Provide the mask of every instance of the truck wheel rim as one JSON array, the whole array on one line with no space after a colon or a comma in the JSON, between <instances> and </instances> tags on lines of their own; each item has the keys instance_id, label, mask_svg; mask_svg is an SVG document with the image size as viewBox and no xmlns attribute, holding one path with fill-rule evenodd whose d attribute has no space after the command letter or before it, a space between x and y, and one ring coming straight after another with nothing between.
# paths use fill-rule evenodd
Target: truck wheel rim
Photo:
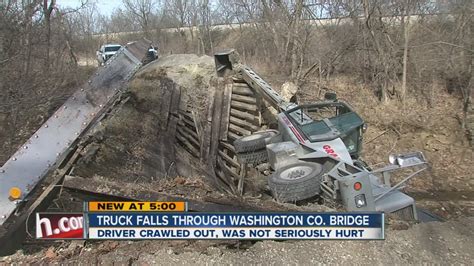
<instances>
[{"instance_id":1,"label":"truck wheel rim","mask_svg":"<svg viewBox=\"0 0 474 266\"><path fill-rule=\"evenodd\" d=\"M300 179L310 174L312 170L312 168L307 166L296 166L285 170L280 174L280 178L286 180L295 180Z\"/></svg>"}]
</instances>

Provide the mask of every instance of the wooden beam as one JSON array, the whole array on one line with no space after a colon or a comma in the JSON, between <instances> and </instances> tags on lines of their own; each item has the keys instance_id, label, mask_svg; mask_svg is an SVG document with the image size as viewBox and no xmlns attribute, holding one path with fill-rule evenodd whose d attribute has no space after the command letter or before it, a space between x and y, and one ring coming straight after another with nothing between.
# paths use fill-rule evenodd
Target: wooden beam
<instances>
[{"instance_id":1,"label":"wooden beam","mask_svg":"<svg viewBox=\"0 0 474 266\"><path fill-rule=\"evenodd\" d=\"M184 116L189 116L191 114L188 110L180 109L179 108L178 113Z\"/></svg>"},{"instance_id":2,"label":"wooden beam","mask_svg":"<svg viewBox=\"0 0 474 266\"><path fill-rule=\"evenodd\" d=\"M235 133L240 133L240 134L245 136L246 135L251 135L251 131L247 130L243 128L233 124L229 124L229 131L231 131Z\"/></svg>"},{"instance_id":3,"label":"wooden beam","mask_svg":"<svg viewBox=\"0 0 474 266\"><path fill-rule=\"evenodd\" d=\"M226 176L224 174L220 169L216 169L216 176L217 178L216 182L220 182L224 184L222 185L221 183L221 188L228 192L228 193L235 194L235 186L231 183L232 181L227 180Z\"/></svg>"},{"instance_id":4,"label":"wooden beam","mask_svg":"<svg viewBox=\"0 0 474 266\"><path fill-rule=\"evenodd\" d=\"M223 78L218 78L217 83L215 87L215 93L213 113L211 128L211 139L210 146L208 163L214 166L216 158L220 134L220 129L222 114L222 109L224 93L224 88L225 86Z\"/></svg>"},{"instance_id":5,"label":"wooden beam","mask_svg":"<svg viewBox=\"0 0 474 266\"><path fill-rule=\"evenodd\" d=\"M177 138L193 156L198 157L199 157L199 151L185 138L182 134L182 132L178 131L177 132L176 136Z\"/></svg>"},{"instance_id":6,"label":"wooden beam","mask_svg":"<svg viewBox=\"0 0 474 266\"><path fill-rule=\"evenodd\" d=\"M180 126L176 132L178 133L189 141L194 145L196 149L200 149L200 146L197 137L196 133L192 131L185 127Z\"/></svg>"},{"instance_id":7,"label":"wooden beam","mask_svg":"<svg viewBox=\"0 0 474 266\"><path fill-rule=\"evenodd\" d=\"M174 89L172 94L171 101L170 110L170 114L175 115L177 115L179 111L180 102L181 98L181 88L178 84L177 86L173 86Z\"/></svg>"},{"instance_id":8,"label":"wooden beam","mask_svg":"<svg viewBox=\"0 0 474 266\"><path fill-rule=\"evenodd\" d=\"M245 83L245 80L241 78L235 77L236 76L232 77L232 81L235 83Z\"/></svg>"},{"instance_id":9,"label":"wooden beam","mask_svg":"<svg viewBox=\"0 0 474 266\"><path fill-rule=\"evenodd\" d=\"M226 173L231 175L234 181L240 180L239 179L240 177L238 173L237 173L232 169L226 165L224 163L222 166L224 174L226 174Z\"/></svg>"},{"instance_id":10,"label":"wooden beam","mask_svg":"<svg viewBox=\"0 0 474 266\"><path fill-rule=\"evenodd\" d=\"M232 152L235 153L235 149L234 146L227 142L223 141L222 142L221 140L220 145Z\"/></svg>"},{"instance_id":11,"label":"wooden beam","mask_svg":"<svg viewBox=\"0 0 474 266\"><path fill-rule=\"evenodd\" d=\"M227 140L227 137L229 120L231 105L232 88L232 84L226 84L224 90L224 95L222 108L222 112L220 134L220 140Z\"/></svg>"},{"instance_id":12,"label":"wooden beam","mask_svg":"<svg viewBox=\"0 0 474 266\"><path fill-rule=\"evenodd\" d=\"M256 105L252 104L245 103L233 100L231 102L231 107L234 108L243 110L251 112L256 112L258 111L258 107Z\"/></svg>"},{"instance_id":13,"label":"wooden beam","mask_svg":"<svg viewBox=\"0 0 474 266\"><path fill-rule=\"evenodd\" d=\"M201 141L202 137L202 130L200 120L194 111L192 113L192 117L194 124L194 126L198 135L198 140Z\"/></svg>"},{"instance_id":14,"label":"wooden beam","mask_svg":"<svg viewBox=\"0 0 474 266\"><path fill-rule=\"evenodd\" d=\"M240 179L239 177L237 188L237 192L240 194L238 195L243 195L244 189L245 178L247 174L247 165L243 164L242 164L240 168L240 174L239 172Z\"/></svg>"},{"instance_id":15,"label":"wooden beam","mask_svg":"<svg viewBox=\"0 0 474 266\"><path fill-rule=\"evenodd\" d=\"M207 119L203 124L203 132L201 136L202 137L201 141L202 145L201 150L201 163L206 164L210 163L209 162L209 157L211 138L211 131L213 114L214 104L214 100L215 88L212 84L208 90L208 98L209 106L207 112ZM208 169L208 171L212 171L212 169Z\"/></svg>"},{"instance_id":16,"label":"wooden beam","mask_svg":"<svg viewBox=\"0 0 474 266\"><path fill-rule=\"evenodd\" d=\"M160 99L160 103L158 107L159 111L158 112L162 116L158 119L162 122L160 125L162 129L166 129L168 125L168 119L170 114L170 110L172 110L171 105L173 101L173 93L175 89L175 85L176 86L174 82L167 81L165 82L160 84L161 95L159 99Z\"/></svg>"},{"instance_id":17,"label":"wooden beam","mask_svg":"<svg viewBox=\"0 0 474 266\"><path fill-rule=\"evenodd\" d=\"M222 151L218 151L218 153L224 161L225 161L234 167L239 168L241 167L239 163L235 161L229 156L223 152Z\"/></svg>"},{"instance_id":18,"label":"wooden beam","mask_svg":"<svg viewBox=\"0 0 474 266\"><path fill-rule=\"evenodd\" d=\"M234 83L232 88L232 92L233 94L237 94L247 96L253 96L254 94L254 93L247 85L243 86L238 86L236 85L238 84Z\"/></svg>"},{"instance_id":19,"label":"wooden beam","mask_svg":"<svg viewBox=\"0 0 474 266\"><path fill-rule=\"evenodd\" d=\"M197 132L194 131L187 126L181 121L177 123L179 125L178 129L183 131L185 132L193 138L197 140L196 141L198 147L200 146L199 144Z\"/></svg>"},{"instance_id":20,"label":"wooden beam","mask_svg":"<svg viewBox=\"0 0 474 266\"><path fill-rule=\"evenodd\" d=\"M250 113L245 112L232 108L231 109L230 114L235 117L243 119L249 121L253 121L258 122L258 117Z\"/></svg>"},{"instance_id":21,"label":"wooden beam","mask_svg":"<svg viewBox=\"0 0 474 266\"><path fill-rule=\"evenodd\" d=\"M228 135L229 139L233 141L234 141L239 138L242 137L238 135L230 131L229 130Z\"/></svg>"},{"instance_id":22,"label":"wooden beam","mask_svg":"<svg viewBox=\"0 0 474 266\"><path fill-rule=\"evenodd\" d=\"M231 188L234 193L236 192L235 182L236 180L231 174L227 173L229 169L221 157L218 157L217 160L217 165L220 170L222 174L222 178L226 179L230 185Z\"/></svg>"},{"instance_id":23,"label":"wooden beam","mask_svg":"<svg viewBox=\"0 0 474 266\"><path fill-rule=\"evenodd\" d=\"M187 115L181 114L180 115L181 119L179 119L190 126L195 127L195 124L192 117L191 117L186 114Z\"/></svg>"},{"instance_id":24,"label":"wooden beam","mask_svg":"<svg viewBox=\"0 0 474 266\"><path fill-rule=\"evenodd\" d=\"M258 126L244 120L231 116L229 120L229 122L235 125L237 125L244 128L249 130L253 132L260 130Z\"/></svg>"},{"instance_id":25,"label":"wooden beam","mask_svg":"<svg viewBox=\"0 0 474 266\"><path fill-rule=\"evenodd\" d=\"M233 85L236 87L245 87L250 88L250 87L243 79L243 82L233 82Z\"/></svg>"},{"instance_id":26,"label":"wooden beam","mask_svg":"<svg viewBox=\"0 0 474 266\"><path fill-rule=\"evenodd\" d=\"M257 102L256 98L247 96L240 95L236 94L232 94L232 95L231 99L233 100L242 102L252 104L256 104Z\"/></svg>"}]
</instances>

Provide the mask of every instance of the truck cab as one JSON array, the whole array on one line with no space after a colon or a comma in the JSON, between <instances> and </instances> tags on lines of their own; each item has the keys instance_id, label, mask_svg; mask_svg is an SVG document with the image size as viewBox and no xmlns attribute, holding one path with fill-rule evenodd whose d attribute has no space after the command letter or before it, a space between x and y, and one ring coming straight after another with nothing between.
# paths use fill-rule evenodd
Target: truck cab
<instances>
[{"instance_id":1,"label":"truck cab","mask_svg":"<svg viewBox=\"0 0 474 266\"><path fill-rule=\"evenodd\" d=\"M365 127L365 124L361 117L345 102L334 100L336 101L326 101L317 103L298 106L289 110L284 112L284 115L288 117L291 122L295 126L299 133L308 144L310 146L314 143L331 141L340 137L346 147L346 149L352 159L358 159L360 153L362 149L362 132Z\"/></svg>"}]
</instances>

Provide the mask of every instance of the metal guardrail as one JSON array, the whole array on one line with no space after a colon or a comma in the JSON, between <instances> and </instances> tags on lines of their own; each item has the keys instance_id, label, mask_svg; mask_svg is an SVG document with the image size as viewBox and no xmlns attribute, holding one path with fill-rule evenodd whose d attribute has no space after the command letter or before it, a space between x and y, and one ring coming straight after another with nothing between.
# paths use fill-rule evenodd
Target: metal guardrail
<instances>
[{"instance_id":1,"label":"metal guardrail","mask_svg":"<svg viewBox=\"0 0 474 266\"><path fill-rule=\"evenodd\" d=\"M33 135L28 141L17 150L14 154L0 169L0 226L15 212L19 202L28 198L29 194L45 176L49 172L57 167L58 160L68 149L89 125L112 100L117 95L119 91L140 67L142 58L145 54L148 46L142 42L136 42L123 47L118 53L108 60L105 66L100 68L91 79L68 99Z\"/></svg>"}]
</instances>

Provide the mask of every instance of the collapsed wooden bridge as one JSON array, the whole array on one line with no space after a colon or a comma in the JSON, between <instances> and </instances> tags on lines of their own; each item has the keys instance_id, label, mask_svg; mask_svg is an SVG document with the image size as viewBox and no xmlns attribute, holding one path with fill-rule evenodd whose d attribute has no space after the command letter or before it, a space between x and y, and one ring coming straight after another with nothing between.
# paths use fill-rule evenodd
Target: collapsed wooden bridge
<instances>
[{"instance_id":1,"label":"collapsed wooden bridge","mask_svg":"<svg viewBox=\"0 0 474 266\"><path fill-rule=\"evenodd\" d=\"M177 149L186 151L192 160L198 163L206 174L214 180L217 187L236 195L243 195L245 179L249 170L246 166L238 161L233 143L238 138L268 127L268 123L263 117L265 105L252 88L243 80L235 76L217 77L212 78L207 91L209 106L204 106L205 112L200 113L184 100L182 88L166 77L160 81L160 96L153 110L159 114L158 121L160 133L156 143L160 151L157 172L168 175L169 169L175 162ZM26 235L25 226L32 226L32 219L27 219L32 213L46 209L58 193L64 188L85 193L99 194L106 197L141 200L168 200L171 196L150 191L140 194L130 194L123 190L122 181L111 179L98 182L94 179L78 176L79 169L97 149L91 149L92 143L97 140L97 128L120 114L120 110L134 97L125 91L128 81L141 66L139 59L146 49L146 44L138 43L126 48L95 74L95 78L71 98L74 103L84 93L84 105L94 104L90 114L85 115L87 121L79 121L82 131L70 132L72 137L60 147L61 151L51 159L45 160L39 152L38 160L45 163L46 171L39 173L40 178L36 178L34 183L30 182L27 189L19 188L21 192L16 199L6 195L5 202L10 208L2 215L0 226L1 253L8 253L21 243ZM191 202L191 208L197 211L226 209L247 210L256 209L236 200L222 205L180 197L172 198ZM1 169L2 180L13 186L12 179L2 177L11 173L5 164ZM22 160L20 156L12 157L12 163L20 164ZM75 104L68 104L64 109L74 111ZM62 119L58 113L50 119ZM66 124L74 121L74 117L70 117ZM108 188L107 193L100 189L104 186ZM117 76L111 74L125 72ZM28 150L22 148L21 154ZM104 101L96 104L97 99ZM61 131L61 123L57 129ZM54 144L54 134L51 140ZM4 194L10 194L7 189ZM108 90L110 95L105 95Z\"/></svg>"}]
</instances>

